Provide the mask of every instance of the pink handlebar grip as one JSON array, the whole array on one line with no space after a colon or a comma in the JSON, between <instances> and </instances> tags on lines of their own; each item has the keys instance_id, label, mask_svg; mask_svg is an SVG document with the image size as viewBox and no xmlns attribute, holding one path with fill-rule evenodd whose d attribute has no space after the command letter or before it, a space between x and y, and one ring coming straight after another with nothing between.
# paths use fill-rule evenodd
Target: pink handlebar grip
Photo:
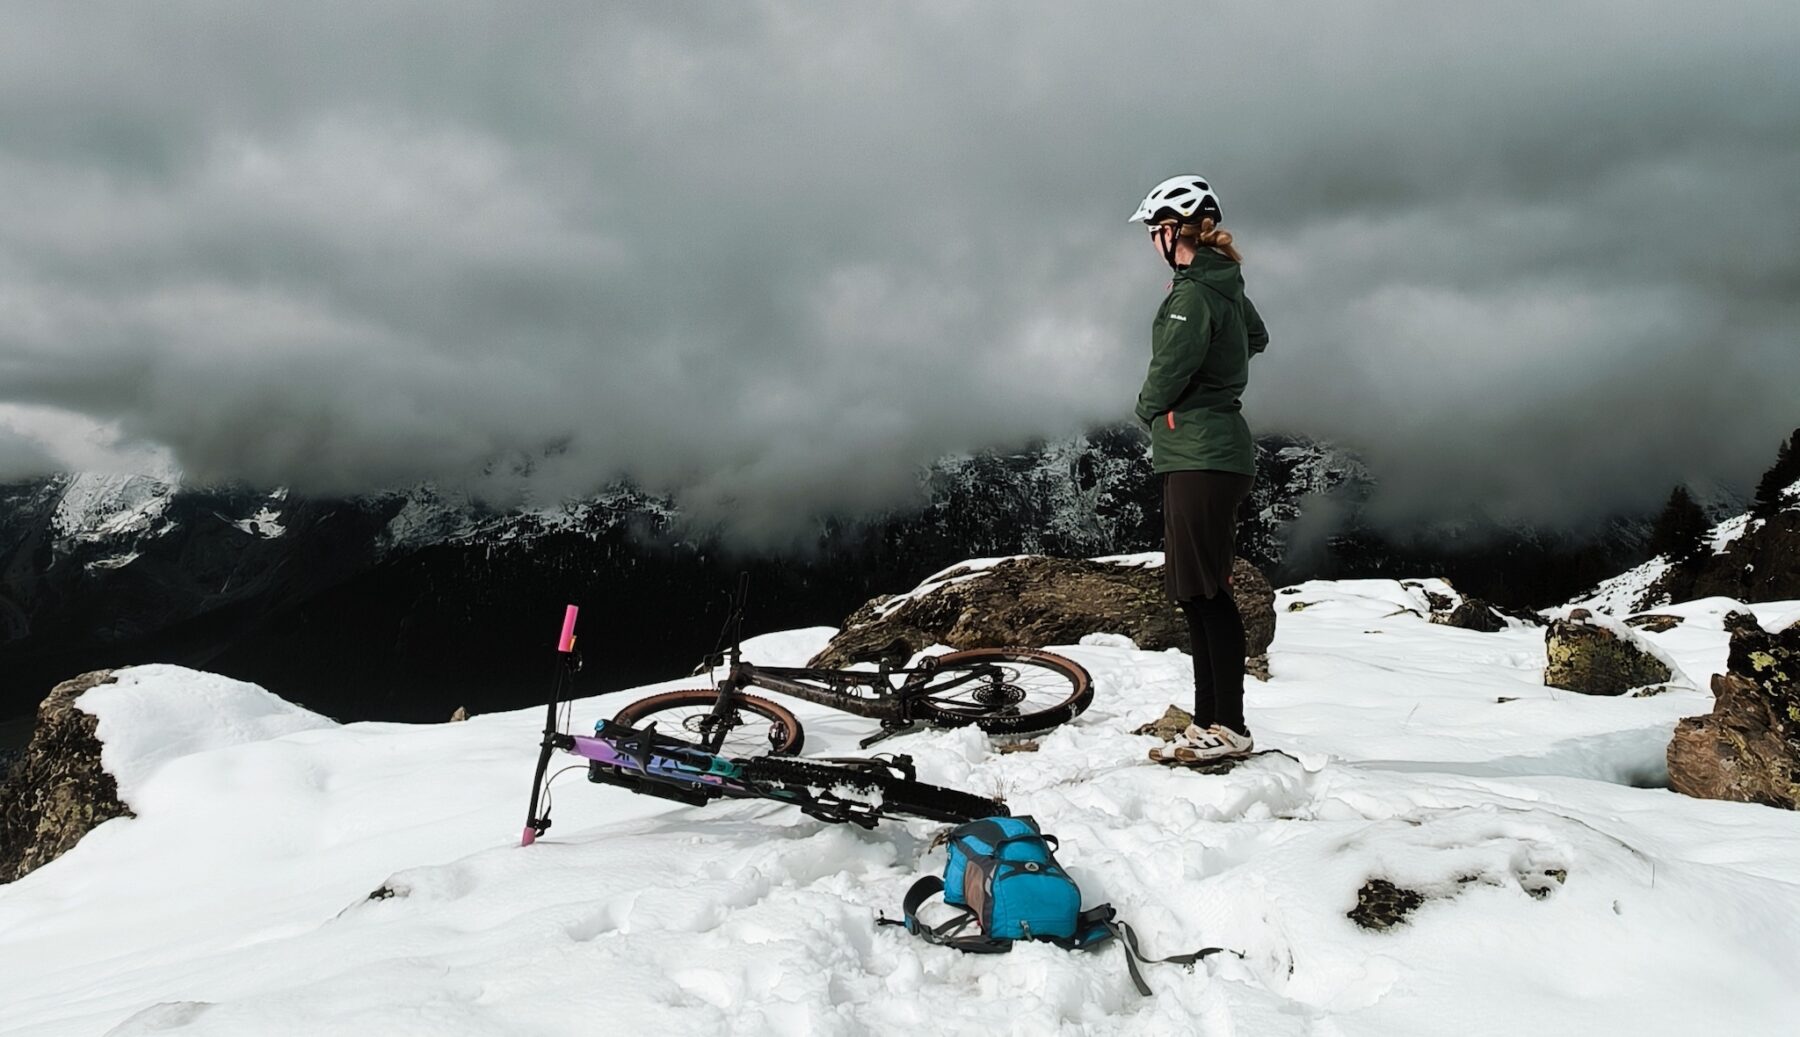
<instances>
[{"instance_id":1,"label":"pink handlebar grip","mask_svg":"<svg viewBox=\"0 0 1800 1037\"><path fill-rule=\"evenodd\" d=\"M575 629L578 613L578 606L569 603L566 609L557 651L565 654L572 651L575 639Z\"/></svg>"}]
</instances>

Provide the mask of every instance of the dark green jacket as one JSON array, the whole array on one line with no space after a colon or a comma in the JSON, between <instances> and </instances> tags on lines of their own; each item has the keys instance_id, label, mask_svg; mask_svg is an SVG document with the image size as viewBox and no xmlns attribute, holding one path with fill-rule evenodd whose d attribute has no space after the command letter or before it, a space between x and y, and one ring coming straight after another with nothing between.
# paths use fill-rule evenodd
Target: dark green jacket
<instances>
[{"instance_id":1,"label":"dark green jacket","mask_svg":"<svg viewBox=\"0 0 1800 1037\"><path fill-rule=\"evenodd\" d=\"M1151 426L1154 471L1219 470L1255 476L1255 452L1249 429L1242 415L1240 397L1247 384L1249 357L1264 350L1269 340L1266 329L1253 304L1246 298L1240 266L1211 249L1201 249L1192 264L1177 271L1168 295L1159 310L1152 329L1152 358L1136 407L1137 417Z\"/></svg>"}]
</instances>

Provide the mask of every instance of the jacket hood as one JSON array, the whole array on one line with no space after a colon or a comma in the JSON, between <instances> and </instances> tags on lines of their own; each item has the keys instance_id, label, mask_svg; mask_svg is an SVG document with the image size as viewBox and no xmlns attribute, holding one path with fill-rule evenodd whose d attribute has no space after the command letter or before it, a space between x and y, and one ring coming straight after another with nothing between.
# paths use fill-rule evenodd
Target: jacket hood
<instances>
[{"instance_id":1,"label":"jacket hood","mask_svg":"<svg viewBox=\"0 0 1800 1037\"><path fill-rule=\"evenodd\" d=\"M1244 282L1240 265L1210 248L1200 248L1190 265L1176 271L1175 280L1190 280L1197 281L1232 300L1242 300L1244 293Z\"/></svg>"}]
</instances>

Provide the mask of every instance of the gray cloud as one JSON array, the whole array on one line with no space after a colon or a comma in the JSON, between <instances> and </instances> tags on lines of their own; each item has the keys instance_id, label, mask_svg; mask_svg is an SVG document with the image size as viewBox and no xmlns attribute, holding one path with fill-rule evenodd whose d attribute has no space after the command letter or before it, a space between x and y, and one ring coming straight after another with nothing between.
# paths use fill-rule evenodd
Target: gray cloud
<instances>
[{"instance_id":1,"label":"gray cloud","mask_svg":"<svg viewBox=\"0 0 1800 1037\"><path fill-rule=\"evenodd\" d=\"M1254 427L1337 438L1368 451L1396 521L1468 511L1559 522L1654 502L1679 478L1745 487L1800 417L1800 245L1800 81L1800 24L1787 5L1602 4L1481 10L1398 4L1209 11L1155 6L761 4L514 7L444 4L166 5L99 18L59 3L15 12L0 43L0 400L74 411L171 450L186 471L333 492L439 477L507 492L511 458L532 457L540 492L579 492L622 472L753 530L905 500L917 464L948 451L1015 444L1127 415L1145 361L1147 324L1167 274L1123 219L1148 185L1177 170L1211 175L1249 260L1245 275L1276 337L1245 402Z\"/></svg>"},{"instance_id":2,"label":"gray cloud","mask_svg":"<svg viewBox=\"0 0 1800 1037\"><path fill-rule=\"evenodd\" d=\"M0 482L40 476L56 470L56 464L49 450L37 439L22 432L5 421L0 421Z\"/></svg>"}]
</instances>

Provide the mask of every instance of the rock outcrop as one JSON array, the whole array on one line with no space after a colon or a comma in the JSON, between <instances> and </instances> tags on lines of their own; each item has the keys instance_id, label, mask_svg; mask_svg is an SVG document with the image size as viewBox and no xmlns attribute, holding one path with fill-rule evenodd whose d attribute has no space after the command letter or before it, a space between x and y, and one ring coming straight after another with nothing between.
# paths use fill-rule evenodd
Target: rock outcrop
<instances>
[{"instance_id":1,"label":"rock outcrop","mask_svg":"<svg viewBox=\"0 0 1800 1037\"><path fill-rule=\"evenodd\" d=\"M1007 559L984 569L960 567L946 571L904 596L874 598L846 619L842 630L810 664L830 667L909 656L935 643L960 648L1073 644L1089 633L1124 634L1146 651L1189 647L1185 619L1164 595L1160 567L1037 556ZM1234 569L1234 595L1243 614L1247 633L1248 671L1266 676L1266 653L1275 633L1274 591L1256 567L1239 558Z\"/></svg>"},{"instance_id":2,"label":"rock outcrop","mask_svg":"<svg viewBox=\"0 0 1800 1037\"><path fill-rule=\"evenodd\" d=\"M1481 599L1470 597L1447 611L1434 611L1429 620L1434 623L1483 632L1499 632L1509 628L1505 618L1489 603Z\"/></svg>"},{"instance_id":3,"label":"rock outcrop","mask_svg":"<svg viewBox=\"0 0 1800 1037\"><path fill-rule=\"evenodd\" d=\"M1713 675L1714 708L1709 715L1681 719L1666 753L1672 788L1694 797L1756 803L1800 810L1800 670L1800 623L1778 633L1767 633L1748 614L1728 614L1725 625L1732 632L1727 673Z\"/></svg>"},{"instance_id":4,"label":"rock outcrop","mask_svg":"<svg viewBox=\"0 0 1800 1037\"><path fill-rule=\"evenodd\" d=\"M1576 609L1565 619L1554 621L1546 630L1547 665L1544 678L1545 685L1592 695L1619 695L1640 687L1666 683L1674 677L1670 668L1643 648L1625 627L1602 624L1587 609Z\"/></svg>"},{"instance_id":5,"label":"rock outcrop","mask_svg":"<svg viewBox=\"0 0 1800 1037\"><path fill-rule=\"evenodd\" d=\"M1800 506L1795 506L1769 517L1748 520L1743 533L1730 541L1719 554L1704 553L1695 565L1673 567L1653 590L1652 597L1661 596L1661 600L1681 601L1714 596L1730 597L1740 601L1776 601L1800 598Z\"/></svg>"},{"instance_id":6,"label":"rock outcrop","mask_svg":"<svg viewBox=\"0 0 1800 1037\"><path fill-rule=\"evenodd\" d=\"M1403 923L1411 913L1423 904L1426 898L1422 893L1399 886L1385 879L1371 878L1358 891L1356 905L1345 915L1362 928L1377 931L1386 930Z\"/></svg>"},{"instance_id":7,"label":"rock outcrop","mask_svg":"<svg viewBox=\"0 0 1800 1037\"><path fill-rule=\"evenodd\" d=\"M1186 729L1193 724L1194 718L1192 714L1174 705L1169 705L1161 717L1137 727L1133 733L1139 735L1153 735L1166 742L1172 741L1182 736Z\"/></svg>"},{"instance_id":8,"label":"rock outcrop","mask_svg":"<svg viewBox=\"0 0 1800 1037\"><path fill-rule=\"evenodd\" d=\"M38 708L35 731L31 742L0 783L0 882L10 882L52 861L74 846L86 833L106 820L132 814L118 798L117 783L102 767L96 717L77 708L74 701L90 688L112 681L112 671L101 669L58 684Z\"/></svg>"}]
</instances>

